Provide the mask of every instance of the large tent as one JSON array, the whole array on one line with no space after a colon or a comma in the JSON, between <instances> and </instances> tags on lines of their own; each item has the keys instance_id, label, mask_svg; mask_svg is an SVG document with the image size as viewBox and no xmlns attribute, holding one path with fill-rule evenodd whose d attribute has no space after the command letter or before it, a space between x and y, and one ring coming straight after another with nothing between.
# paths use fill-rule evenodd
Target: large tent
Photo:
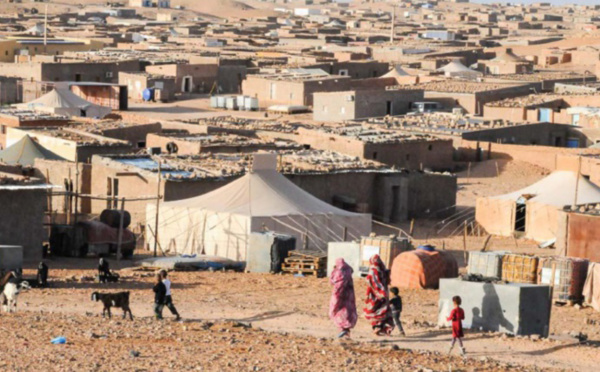
<instances>
[{"instance_id":1,"label":"large tent","mask_svg":"<svg viewBox=\"0 0 600 372\"><path fill-rule=\"evenodd\" d=\"M348 239L353 239L369 234L371 230L371 215L354 213L331 206L303 190L276 171L276 157L272 154L255 154L252 171L244 176L212 192L193 198L177 201L161 203L158 224L158 240L162 249L183 254L204 254L223 257L239 261L245 261L250 232L269 231L296 236L296 248L301 249L307 241L308 248L325 250L329 241L341 241L345 232ZM155 205L149 204L147 208L147 224L154 229L156 212ZM151 245L155 243L153 233L147 233L147 238Z\"/></svg>"},{"instance_id":2,"label":"large tent","mask_svg":"<svg viewBox=\"0 0 600 372\"><path fill-rule=\"evenodd\" d=\"M70 116L80 116L96 118L102 118L112 112L111 108L102 106L96 105L78 96L67 89L55 89L50 92L30 102L16 105L15 106L32 110L60 115Z\"/></svg>"},{"instance_id":3,"label":"large tent","mask_svg":"<svg viewBox=\"0 0 600 372\"><path fill-rule=\"evenodd\" d=\"M28 166L33 166L36 158L54 160L64 160L63 158L42 146L33 140L27 135L26 135L12 145L3 150L0 151L0 162L3 163L13 165L18 164Z\"/></svg>"},{"instance_id":4,"label":"large tent","mask_svg":"<svg viewBox=\"0 0 600 372\"><path fill-rule=\"evenodd\" d=\"M476 205L476 221L491 234L505 236L511 236L519 226L523 226L526 237L537 241L546 241L554 239L559 235L559 210L568 205L600 202L600 188L575 172L567 171L556 171L541 180L523 189L503 195L478 199Z\"/></svg>"}]
</instances>

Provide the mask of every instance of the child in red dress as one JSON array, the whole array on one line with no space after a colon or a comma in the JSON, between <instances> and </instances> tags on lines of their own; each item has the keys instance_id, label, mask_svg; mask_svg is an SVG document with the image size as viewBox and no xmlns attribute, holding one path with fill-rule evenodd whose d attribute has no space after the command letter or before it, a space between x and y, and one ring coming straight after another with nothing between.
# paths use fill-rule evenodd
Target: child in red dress
<instances>
[{"instance_id":1,"label":"child in red dress","mask_svg":"<svg viewBox=\"0 0 600 372\"><path fill-rule=\"evenodd\" d=\"M462 324L462 320L465 318L464 311L460 306L462 301L458 295L453 297L454 308L447 319L448 321L452 321L452 342L448 354L450 354L456 342L458 341L460 347L461 355L464 356L465 354L465 350L462 341L462 339L464 336Z\"/></svg>"}]
</instances>

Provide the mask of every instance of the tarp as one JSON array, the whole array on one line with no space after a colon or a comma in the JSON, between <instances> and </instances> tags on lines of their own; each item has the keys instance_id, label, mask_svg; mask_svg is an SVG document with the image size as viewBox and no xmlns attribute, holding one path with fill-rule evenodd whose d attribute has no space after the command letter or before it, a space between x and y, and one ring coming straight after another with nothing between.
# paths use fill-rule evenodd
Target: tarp
<instances>
[{"instance_id":1,"label":"tarp","mask_svg":"<svg viewBox=\"0 0 600 372\"><path fill-rule=\"evenodd\" d=\"M112 112L111 108L93 104L71 92L69 89L55 89L50 92L34 100L27 103L14 105L17 107L25 108L41 112L46 112L59 115L93 117L102 118Z\"/></svg>"},{"instance_id":2,"label":"tarp","mask_svg":"<svg viewBox=\"0 0 600 372\"><path fill-rule=\"evenodd\" d=\"M566 205L591 203L600 202L600 188L585 178L570 171L556 171L543 179L523 189L503 195L478 199L476 206L476 221L491 234L505 236L513 235L515 229L517 200L522 198L526 206L525 225L525 236L536 241L544 241L556 238L559 234L559 211Z\"/></svg>"},{"instance_id":3,"label":"tarp","mask_svg":"<svg viewBox=\"0 0 600 372\"><path fill-rule=\"evenodd\" d=\"M0 162L12 165L17 164L29 166L32 166L37 158L53 160L65 160L65 159L45 148L33 140L27 135L26 135L12 145L3 150L0 151Z\"/></svg>"},{"instance_id":4,"label":"tarp","mask_svg":"<svg viewBox=\"0 0 600 372\"><path fill-rule=\"evenodd\" d=\"M371 229L371 215L352 213L332 206L303 190L273 169L258 169L223 187L198 197L177 201L161 203L160 208L158 239L162 249L183 254L203 254L219 256L242 261L246 259L246 250L251 232L259 232L267 230L295 236L298 250L303 247L303 236L308 236L308 248L326 250L328 241L340 241L344 230L347 229L348 238L356 238L369 234ZM147 208L147 223L153 227L155 222L155 204L149 204ZM148 234L147 239L153 244L153 235Z\"/></svg>"},{"instance_id":5,"label":"tarp","mask_svg":"<svg viewBox=\"0 0 600 372\"><path fill-rule=\"evenodd\" d=\"M391 284L396 287L403 288L438 288L440 278L453 277L458 277L458 265L455 259L449 253L438 251L427 251L419 249L413 251L405 252L399 255L394 259L391 270Z\"/></svg>"},{"instance_id":6,"label":"tarp","mask_svg":"<svg viewBox=\"0 0 600 372\"><path fill-rule=\"evenodd\" d=\"M585 299L585 303L589 305L597 311L600 311L600 263L590 263L588 268L588 272L586 280L584 286L583 291L583 295Z\"/></svg>"}]
</instances>

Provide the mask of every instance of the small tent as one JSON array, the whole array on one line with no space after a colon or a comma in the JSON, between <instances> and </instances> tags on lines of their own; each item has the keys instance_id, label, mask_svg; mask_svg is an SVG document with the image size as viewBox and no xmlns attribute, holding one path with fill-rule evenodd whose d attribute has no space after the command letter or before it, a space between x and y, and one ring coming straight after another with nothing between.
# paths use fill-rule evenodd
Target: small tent
<instances>
[{"instance_id":1,"label":"small tent","mask_svg":"<svg viewBox=\"0 0 600 372\"><path fill-rule=\"evenodd\" d=\"M465 66L458 60L452 60L451 62L444 66L438 69L439 72L443 72L445 76L452 77L458 77L470 79L474 79L482 75L482 73L471 69Z\"/></svg>"},{"instance_id":2,"label":"small tent","mask_svg":"<svg viewBox=\"0 0 600 372\"><path fill-rule=\"evenodd\" d=\"M541 180L523 189L503 195L478 199L476 205L476 221L491 234L505 236L510 236L516 231L524 232L526 237L538 241L547 241L557 238L559 231L559 212L565 205L592 203L600 202L600 188L585 178L570 171L556 171Z\"/></svg>"},{"instance_id":3,"label":"small tent","mask_svg":"<svg viewBox=\"0 0 600 372\"><path fill-rule=\"evenodd\" d=\"M63 158L40 145L27 135L26 135L15 143L5 149L0 151L0 162L3 163L13 165L18 164L28 166L32 166L36 158L54 160L64 160Z\"/></svg>"},{"instance_id":4,"label":"small tent","mask_svg":"<svg viewBox=\"0 0 600 372\"><path fill-rule=\"evenodd\" d=\"M395 67L390 70L390 71L383 75L382 74L382 78L388 78L392 77L395 78L405 76L410 76L400 65L396 65Z\"/></svg>"},{"instance_id":5,"label":"small tent","mask_svg":"<svg viewBox=\"0 0 600 372\"><path fill-rule=\"evenodd\" d=\"M77 116L97 118L102 118L112 112L111 108L93 104L78 96L67 89L55 89L50 92L34 100L27 103L14 105L17 107L29 109L35 111L67 116Z\"/></svg>"},{"instance_id":6,"label":"small tent","mask_svg":"<svg viewBox=\"0 0 600 372\"><path fill-rule=\"evenodd\" d=\"M238 261L245 261L250 234L267 230L296 237L296 250L306 246L310 249L326 250L328 241L341 241L344 234L352 240L371 233L371 215L346 211L332 206L303 190L276 171L276 156L272 154L255 154L252 171L244 176L212 192L196 197L178 201L161 203L158 224L158 240L162 249L183 254L204 254L223 257ZM154 204L148 204L147 209L147 222L150 227L155 226L156 209ZM151 245L155 243L153 232L146 237Z\"/></svg>"}]
</instances>

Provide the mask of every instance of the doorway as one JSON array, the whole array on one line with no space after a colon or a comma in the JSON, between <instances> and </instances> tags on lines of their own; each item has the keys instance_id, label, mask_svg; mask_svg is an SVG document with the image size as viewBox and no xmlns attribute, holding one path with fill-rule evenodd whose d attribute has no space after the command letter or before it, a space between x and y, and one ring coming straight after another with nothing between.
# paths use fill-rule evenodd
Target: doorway
<instances>
[{"instance_id":1,"label":"doorway","mask_svg":"<svg viewBox=\"0 0 600 372\"><path fill-rule=\"evenodd\" d=\"M518 232L525 232L526 222L526 206L525 201L518 200L516 204L515 223L515 231Z\"/></svg>"},{"instance_id":2,"label":"doorway","mask_svg":"<svg viewBox=\"0 0 600 372\"><path fill-rule=\"evenodd\" d=\"M392 186L391 190L392 194L392 208L390 214L390 222L397 222L398 220L398 211L400 207L400 187L398 186Z\"/></svg>"},{"instance_id":3,"label":"doorway","mask_svg":"<svg viewBox=\"0 0 600 372\"><path fill-rule=\"evenodd\" d=\"M386 115L392 115L392 103L391 101L387 101L386 104Z\"/></svg>"},{"instance_id":4,"label":"doorway","mask_svg":"<svg viewBox=\"0 0 600 372\"><path fill-rule=\"evenodd\" d=\"M190 93L192 90L192 77L190 76L186 76L183 78L182 85L182 92L185 93Z\"/></svg>"}]
</instances>

